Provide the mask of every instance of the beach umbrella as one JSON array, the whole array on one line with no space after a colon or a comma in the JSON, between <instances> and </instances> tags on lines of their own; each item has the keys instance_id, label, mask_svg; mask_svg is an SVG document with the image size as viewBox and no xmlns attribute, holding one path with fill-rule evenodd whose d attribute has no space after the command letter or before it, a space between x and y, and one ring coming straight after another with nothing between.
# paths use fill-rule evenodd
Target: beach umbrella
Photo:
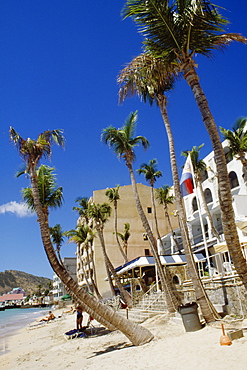
<instances>
[{"instance_id":1,"label":"beach umbrella","mask_svg":"<svg viewBox=\"0 0 247 370\"><path fill-rule=\"evenodd\" d=\"M70 295L68 294L67 294L63 296L62 295L61 300L71 300L72 299Z\"/></svg>"}]
</instances>

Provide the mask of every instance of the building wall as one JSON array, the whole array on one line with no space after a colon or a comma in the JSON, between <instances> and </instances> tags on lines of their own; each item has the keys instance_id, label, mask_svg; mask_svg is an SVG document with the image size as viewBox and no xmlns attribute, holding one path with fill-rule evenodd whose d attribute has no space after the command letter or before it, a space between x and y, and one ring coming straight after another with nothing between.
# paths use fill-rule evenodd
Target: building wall
<instances>
[{"instance_id":1,"label":"building wall","mask_svg":"<svg viewBox=\"0 0 247 370\"><path fill-rule=\"evenodd\" d=\"M147 251L152 255L148 240L144 240L145 232L139 215L137 211L131 185L119 187L120 200L118 202L118 232L123 233L124 227L124 223L129 222L130 224L130 237L128 241L128 259L131 260L139 256L144 256ZM117 246L115 235L113 234L114 230L114 215L113 204L112 206L112 215L105 225L104 234L107 252L111 261L115 267L122 265L124 262L123 258ZM109 285L108 282L104 280L107 276L103 257L100 244L97 237L94 241L94 258L96 267L98 284L101 294L105 297L110 295ZM144 211L155 237L157 237L151 199L151 187L141 184L137 184L138 191L143 208ZM156 202L156 208L159 230L161 236L166 234L170 231L165 216L163 207ZM93 201L96 203L110 202L109 201L105 194L106 189L98 190L93 192ZM171 215L171 220L174 228L178 228L177 219ZM176 208L175 205L171 205L168 210L169 214ZM147 210L151 208L151 213Z\"/></svg>"},{"instance_id":2,"label":"building wall","mask_svg":"<svg viewBox=\"0 0 247 370\"><path fill-rule=\"evenodd\" d=\"M232 171L237 175L238 185L231 189L233 200L233 206L238 234L241 242L243 243L247 242L247 192L245 183L243 177L242 162L234 158L226 164L229 175ZM220 242L224 242L223 230L221 220L221 214L218 195L218 186L216 165L214 159L214 152L212 151L203 159L206 164L208 177L202 183L203 190L209 189L213 199L207 203L212 216L214 225L221 237ZM190 237L192 244L197 249L202 250L204 246L201 224L199 216L199 211L193 208L193 201L196 197L195 190L193 194L188 195L183 198L186 212ZM203 207L199 189L197 189L197 197L201 206L201 211L203 223L206 231L206 236L209 247L217 243L217 240L210 230L210 226L206 212ZM167 250L169 251L169 245L171 245L170 239L170 235L165 235L162 241L168 246ZM222 145L226 154L228 152L227 141L223 141ZM246 226L245 230L243 226Z\"/></svg>"},{"instance_id":3,"label":"building wall","mask_svg":"<svg viewBox=\"0 0 247 370\"><path fill-rule=\"evenodd\" d=\"M54 301L59 301L60 298L66 294L67 294L67 292L64 285L60 279L56 274L54 274L53 279L53 293ZM77 270L76 266L77 262L75 257L66 257L63 259L63 263L66 269L71 276L76 282L77 280Z\"/></svg>"}]
</instances>

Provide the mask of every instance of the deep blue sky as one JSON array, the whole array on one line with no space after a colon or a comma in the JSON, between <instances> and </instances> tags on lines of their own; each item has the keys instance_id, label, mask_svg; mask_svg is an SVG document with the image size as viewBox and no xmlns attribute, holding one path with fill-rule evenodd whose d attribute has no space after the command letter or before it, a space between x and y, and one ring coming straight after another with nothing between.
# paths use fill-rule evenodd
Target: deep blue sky
<instances>
[{"instance_id":1,"label":"deep blue sky","mask_svg":"<svg viewBox=\"0 0 247 370\"><path fill-rule=\"evenodd\" d=\"M13 126L24 138L36 138L39 133L49 129L63 128L66 139L66 150L54 147L51 163L56 169L58 184L63 187L65 202L61 209L50 213L50 225L61 224L65 231L76 226L76 213L72 210L77 196L91 196L94 190L130 184L127 168L100 140L101 130L109 125L121 127L130 112L138 109L139 115L137 134L147 137L151 144L150 149L144 153L141 149L137 150L136 168L153 158L157 158L159 170L163 171L163 176L156 185L172 184L166 136L159 110L139 102L138 98L127 99L123 105L118 105L116 76L122 67L141 52L141 39L132 20L121 20L120 12L125 0L97 0L93 2L77 0L0 0L0 104L1 144L0 240L0 271L14 269L42 276L53 277L42 246L36 217L20 216L21 188L30 186L26 177L15 179L14 175L21 163L17 151L9 141L9 126ZM246 92L247 88L247 45L233 43L223 52L216 52L213 59L197 58L199 64L198 73L217 125L230 128L239 116L247 116ZM180 155L181 151L205 143L202 153L203 157L211 151L211 145L190 89L185 82L179 81L169 97L169 115L173 130L179 166L185 161ZM227 31L241 33L247 37L246 14L247 6L245 0L216 0L217 4L229 9L222 12L231 22ZM62 248L62 256L74 256L76 246L65 244ZM138 182L144 181L138 174Z\"/></svg>"}]
</instances>

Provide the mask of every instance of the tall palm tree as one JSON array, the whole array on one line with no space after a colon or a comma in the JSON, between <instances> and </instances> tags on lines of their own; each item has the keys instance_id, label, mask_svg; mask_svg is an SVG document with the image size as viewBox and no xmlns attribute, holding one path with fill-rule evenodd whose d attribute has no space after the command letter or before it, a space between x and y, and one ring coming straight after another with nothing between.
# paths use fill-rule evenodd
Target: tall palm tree
<instances>
[{"instance_id":1,"label":"tall palm tree","mask_svg":"<svg viewBox=\"0 0 247 370\"><path fill-rule=\"evenodd\" d=\"M128 261L127 256L124 251L119 241L117 227L117 203L120 198L119 191L119 185L117 185L116 188L108 188L105 193L111 203L113 203L114 207L114 225L116 240L119 250L122 255L124 259L124 262L127 263Z\"/></svg>"},{"instance_id":2,"label":"tall palm tree","mask_svg":"<svg viewBox=\"0 0 247 370\"><path fill-rule=\"evenodd\" d=\"M140 144L146 149L149 145L148 140L142 136L135 136L134 137L137 119L137 112L132 112L128 117L123 127L118 129L112 126L110 126L103 130L101 137L102 141L110 147L119 158L123 158L129 171L132 185L133 192L136 204L137 210L141 219L145 231L146 231L152 252L157 266L162 288L166 296L167 305L170 312L174 312L176 310L178 302L171 289L167 286L163 268L160 261L158 253L157 244L145 214L142 207L137 189L137 187L133 169L133 163L135 156L134 148Z\"/></svg>"},{"instance_id":3,"label":"tall palm tree","mask_svg":"<svg viewBox=\"0 0 247 370\"><path fill-rule=\"evenodd\" d=\"M213 321L218 315L208 298L204 288L200 280L197 268L193 257L183 201L180 189L180 183L176 158L174 141L170 123L167 110L167 99L165 94L172 89L175 76L171 75L166 62L161 59L158 59L147 53L144 53L137 57L126 67L119 74L118 81L121 86L119 92L120 102L124 101L126 97L136 94L145 102L152 104L154 102L159 106L167 135L169 147L169 151L176 202L176 206L178 211L181 229L181 234L188 267L195 291L196 296L199 301L200 298L200 306L204 317L207 322Z\"/></svg>"},{"instance_id":4,"label":"tall palm tree","mask_svg":"<svg viewBox=\"0 0 247 370\"><path fill-rule=\"evenodd\" d=\"M84 224L88 225L92 230L93 226L92 221L90 218L88 214L88 210L90 203L90 199L87 197L77 197L75 201L75 202L79 203L77 207L73 207L73 210L77 211L80 217L79 222L79 224ZM97 283L97 277L95 263L93 256L94 255L93 244L93 239L92 239L88 241L86 252L87 250L87 254L92 256L91 260L92 268L93 269L89 271L92 273L91 277L93 284L95 288L95 290L96 294L98 290ZM99 297L100 292L97 296Z\"/></svg>"},{"instance_id":5,"label":"tall palm tree","mask_svg":"<svg viewBox=\"0 0 247 370\"><path fill-rule=\"evenodd\" d=\"M155 202L154 195L154 185L156 181L156 179L162 177L162 172L158 170L157 169L157 160L155 159L151 159L148 164L144 163L141 165L139 169L137 169L138 174L143 174L145 178L146 181L150 184L151 188L151 199L154 212L154 216L156 231L158 239L161 243L162 243L160 234L158 226L157 215Z\"/></svg>"},{"instance_id":6,"label":"tall palm tree","mask_svg":"<svg viewBox=\"0 0 247 370\"><path fill-rule=\"evenodd\" d=\"M60 252L61 247L64 241L64 234L62 230L62 228L60 224L56 224L54 227L50 227L50 232L52 243L55 244L56 248L56 250L60 264L63 264L61 257Z\"/></svg>"},{"instance_id":7,"label":"tall palm tree","mask_svg":"<svg viewBox=\"0 0 247 370\"><path fill-rule=\"evenodd\" d=\"M61 207L63 203L63 191L62 187L57 187L56 178L54 172L54 168L50 167L46 165L40 165L37 169L36 173L37 179L38 190L40 202L42 206L44 214L48 217L49 209L55 209ZM30 210L34 212L35 210L34 198L32 188L27 187L27 188L22 189L22 195L25 202ZM20 175L18 173L17 177Z\"/></svg>"},{"instance_id":8,"label":"tall palm tree","mask_svg":"<svg viewBox=\"0 0 247 370\"><path fill-rule=\"evenodd\" d=\"M107 203L99 204L91 203L89 207L88 212L89 216L94 220L95 225L102 249L103 254L108 275L108 282L112 281L111 275L112 275L119 290L121 296L129 308L133 307L132 306L132 300L128 292L126 291L121 283L119 278L110 260L106 250L105 242L103 232L105 223L109 219L111 212L111 206ZM114 289L113 294L115 295Z\"/></svg>"},{"instance_id":9,"label":"tall palm tree","mask_svg":"<svg viewBox=\"0 0 247 370\"><path fill-rule=\"evenodd\" d=\"M69 239L68 243L74 242L77 246L77 257L79 260L82 267L83 272L88 289L92 294L95 290L95 292L98 298L102 300L102 297L99 292L91 275L90 276L91 280L91 284L89 281L88 276L86 272L86 266L88 266L90 273L90 263L88 253L88 245L90 242L95 236L95 232L85 223L86 224L82 224L78 225L76 229L69 230L64 233ZM85 264L85 259L82 258L82 252L85 248L86 252L86 260L87 262Z\"/></svg>"},{"instance_id":10,"label":"tall palm tree","mask_svg":"<svg viewBox=\"0 0 247 370\"><path fill-rule=\"evenodd\" d=\"M171 188L168 184L157 189L155 189L155 199L157 199L159 204L163 205L165 213L165 216L167 220L167 222L169 226L172 237L177 247L177 250L181 252L181 249L179 244L175 236L168 211L168 206L174 203L175 197L172 195L170 195Z\"/></svg>"},{"instance_id":11,"label":"tall palm tree","mask_svg":"<svg viewBox=\"0 0 247 370\"><path fill-rule=\"evenodd\" d=\"M95 298L90 295L76 283L63 266L59 263L50 239L48 218L43 210L39 195L36 169L41 158L45 156L51 156L52 151L51 148L53 142L63 146L64 138L61 130L46 131L38 136L37 140L27 139L22 138L11 126L10 131L10 139L16 146L20 155L24 160L26 164L26 171L30 176L33 194L34 205L38 218L43 245L49 261L52 268L72 294L73 298L80 303L84 310L98 321L107 327L111 330L118 329L126 335L134 345L140 345L148 342L153 339L153 335L145 328L139 325L130 322L115 312L110 308L101 303Z\"/></svg>"},{"instance_id":12,"label":"tall palm tree","mask_svg":"<svg viewBox=\"0 0 247 370\"><path fill-rule=\"evenodd\" d=\"M77 197L75 201L76 202L78 203L78 206L71 208L76 211L77 211L80 217L82 217L82 220L89 224L89 218L87 213L89 205L90 202L88 197Z\"/></svg>"},{"instance_id":13,"label":"tall palm tree","mask_svg":"<svg viewBox=\"0 0 247 370\"><path fill-rule=\"evenodd\" d=\"M145 38L143 43L146 51L150 53L157 58L163 58L169 67L174 69L174 73L181 73L184 78L190 87L200 111L202 119L210 137L213 147L218 176L219 192L219 196L223 228L226 241L233 263L247 290L247 265L242 253L235 223L231 192L228 176L225 157L218 130L211 112L205 95L200 84L198 75L196 71L197 66L194 57L195 55L200 54L209 57L212 55L212 51L223 48L233 41L238 41L246 44L247 39L239 34L235 33L226 33L225 30L228 22L219 12L217 7L207 0L176 0L172 1L162 0L127 0L123 10L123 16L133 18Z\"/></svg>"},{"instance_id":14,"label":"tall palm tree","mask_svg":"<svg viewBox=\"0 0 247 370\"><path fill-rule=\"evenodd\" d=\"M220 130L223 135L224 139L228 141L230 152L230 154L238 160L240 160L243 166L243 171L245 184L247 184L247 161L246 157L247 149L247 138L246 125L247 119L245 118L239 118L236 122L232 128L232 130L223 128L224 127L220 127Z\"/></svg>"},{"instance_id":15,"label":"tall palm tree","mask_svg":"<svg viewBox=\"0 0 247 370\"><path fill-rule=\"evenodd\" d=\"M128 251L128 240L130 236L130 225L127 221L125 224L124 222L124 229L123 233L118 232L118 235L121 239L123 243L123 249L127 257Z\"/></svg>"},{"instance_id":16,"label":"tall palm tree","mask_svg":"<svg viewBox=\"0 0 247 370\"><path fill-rule=\"evenodd\" d=\"M206 170L206 163L201 159L199 159L199 153L204 144L201 144L199 147L193 146L191 151L182 151L182 155L186 156L187 158L189 154L190 155L191 161L193 168L193 170L195 182L196 187L198 187L200 194L202 202L203 207L205 210L209 221L209 225L212 232L219 242L220 241L220 237L213 223L212 215L211 214L208 207L205 196L202 186L202 182L203 182L201 174L203 170Z\"/></svg>"}]
</instances>

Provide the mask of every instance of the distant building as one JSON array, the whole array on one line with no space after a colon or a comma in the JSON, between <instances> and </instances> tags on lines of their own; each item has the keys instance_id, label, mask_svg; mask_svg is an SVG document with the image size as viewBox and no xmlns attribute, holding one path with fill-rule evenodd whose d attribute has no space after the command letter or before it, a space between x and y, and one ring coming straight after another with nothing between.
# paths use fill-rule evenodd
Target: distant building
<instances>
[{"instance_id":1,"label":"distant building","mask_svg":"<svg viewBox=\"0 0 247 370\"><path fill-rule=\"evenodd\" d=\"M60 300L62 296L66 295L69 292L67 292L65 287L60 278L55 274L54 273L53 280L53 289L52 289L54 301L58 301ZM77 281L76 267L77 262L75 257L65 257L63 260L63 262L64 266L72 278L76 281Z\"/></svg>"},{"instance_id":2,"label":"distant building","mask_svg":"<svg viewBox=\"0 0 247 370\"><path fill-rule=\"evenodd\" d=\"M124 223L130 223L130 237L128 241L127 257L129 261L140 256L151 256L152 254L147 236L144 229L136 207L132 188L132 184L125 186L120 186L119 191L120 199L117 204L117 212L118 232L123 233L124 229ZM100 292L105 298L111 295L109 284L105 279L107 275L101 245L98 237L94 238L92 250L87 249L82 245L77 248L77 273L79 285L87 288L87 282L91 283L91 275L93 267L93 260L96 270L97 284ZM114 267L117 267L124 264L124 260L118 248L116 241L116 237L114 233L114 215L113 204L111 204L112 208L112 213L110 219L105 223L104 232L104 238L108 255ZM143 209L148 220L155 237L157 236L154 219L154 212L151 199L151 187L143 184L137 184L138 191ZM163 206L155 202L157 215L159 231L161 235L166 235L170 230L165 215ZM93 202L101 204L105 202L110 203L105 193L107 189L93 191ZM171 221L174 228L178 229L178 220L171 215ZM168 210L170 215L176 206L169 205Z\"/></svg>"},{"instance_id":3,"label":"distant building","mask_svg":"<svg viewBox=\"0 0 247 370\"><path fill-rule=\"evenodd\" d=\"M18 287L17 288L13 288L10 292L7 293L9 294L24 294L25 296L25 292L22 288Z\"/></svg>"},{"instance_id":4,"label":"distant building","mask_svg":"<svg viewBox=\"0 0 247 370\"><path fill-rule=\"evenodd\" d=\"M25 295L22 293L14 294L16 293L8 293L1 296L0 297L0 304L3 305L5 304L5 306L10 305L20 305L24 303L24 299Z\"/></svg>"}]
</instances>

